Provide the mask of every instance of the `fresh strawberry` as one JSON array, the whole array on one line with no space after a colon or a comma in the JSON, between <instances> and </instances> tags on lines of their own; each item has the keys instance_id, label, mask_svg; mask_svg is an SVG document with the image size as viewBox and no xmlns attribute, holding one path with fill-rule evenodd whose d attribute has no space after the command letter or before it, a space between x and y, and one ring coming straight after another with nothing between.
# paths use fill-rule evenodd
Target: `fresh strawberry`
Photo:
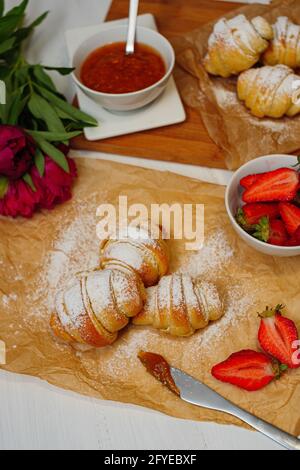
<instances>
[{"instance_id":1,"label":"fresh strawberry","mask_svg":"<svg viewBox=\"0 0 300 470\"><path fill-rule=\"evenodd\" d=\"M244 192L243 197L243 201L246 203L279 201L292 201L296 196L299 185L299 175L297 171L289 168L282 168L280 169L266 173L259 178L251 187Z\"/></svg>"},{"instance_id":2,"label":"fresh strawberry","mask_svg":"<svg viewBox=\"0 0 300 470\"><path fill-rule=\"evenodd\" d=\"M288 234L284 223L280 220L274 219L276 220L270 220L265 217L260 220L260 223L255 226L255 231L253 234L253 236L261 241L274 245L279 246L286 246L288 239Z\"/></svg>"},{"instance_id":3,"label":"fresh strawberry","mask_svg":"<svg viewBox=\"0 0 300 470\"><path fill-rule=\"evenodd\" d=\"M260 353L250 350L243 350L230 356L227 360L213 367L212 372L213 377L223 382L231 384L248 391L256 391L265 387L276 378L279 378L281 373L280 366L277 362L273 362L269 357L262 353Z\"/></svg>"},{"instance_id":4,"label":"fresh strawberry","mask_svg":"<svg viewBox=\"0 0 300 470\"><path fill-rule=\"evenodd\" d=\"M292 202L294 204L298 207L300 207L300 192L299 189L295 197Z\"/></svg>"},{"instance_id":5,"label":"fresh strawberry","mask_svg":"<svg viewBox=\"0 0 300 470\"><path fill-rule=\"evenodd\" d=\"M245 204L242 208L238 210L236 218L238 222L242 227L255 225L258 224L263 217L268 217L270 220L275 219L279 216L279 209L278 204L266 203L254 203L252 204Z\"/></svg>"},{"instance_id":6,"label":"fresh strawberry","mask_svg":"<svg viewBox=\"0 0 300 470\"><path fill-rule=\"evenodd\" d=\"M284 223L280 220L273 220L275 221L270 221L270 234L267 243L278 246L285 246L288 238L287 232L285 228Z\"/></svg>"},{"instance_id":7,"label":"fresh strawberry","mask_svg":"<svg viewBox=\"0 0 300 470\"><path fill-rule=\"evenodd\" d=\"M241 179L240 184L243 188L248 189L255 183L258 181L261 176L265 175L265 173L260 173L262 174L257 174L249 175Z\"/></svg>"},{"instance_id":8,"label":"fresh strawberry","mask_svg":"<svg viewBox=\"0 0 300 470\"><path fill-rule=\"evenodd\" d=\"M259 316L262 318L258 335L259 342L264 351L277 359L282 363L293 369L300 367L300 362L298 365L295 361L295 353L298 349L296 343L299 339L297 328L295 323L281 314L283 307L280 305L273 309L268 308Z\"/></svg>"},{"instance_id":9,"label":"fresh strawberry","mask_svg":"<svg viewBox=\"0 0 300 470\"><path fill-rule=\"evenodd\" d=\"M289 238L286 244L286 246L294 247L296 246L300 246L300 226L296 231L294 235L291 235L293 236Z\"/></svg>"},{"instance_id":10,"label":"fresh strawberry","mask_svg":"<svg viewBox=\"0 0 300 470\"><path fill-rule=\"evenodd\" d=\"M285 224L287 230L290 235L294 235L297 230L300 226L300 208L299 208L292 204L288 203L281 203L280 202L279 207L280 214Z\"/></svg>"}]
</instances>

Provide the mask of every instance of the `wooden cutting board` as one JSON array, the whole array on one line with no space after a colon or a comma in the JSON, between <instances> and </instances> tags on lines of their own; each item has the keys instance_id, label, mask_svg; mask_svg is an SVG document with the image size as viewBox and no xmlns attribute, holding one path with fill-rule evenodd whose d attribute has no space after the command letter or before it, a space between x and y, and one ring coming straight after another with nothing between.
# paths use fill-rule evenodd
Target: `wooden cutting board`
<instances>
[{"instance_id":1,"label":"wooden cutting board","mask_svg":"<svg viewBox=\"0 0 300 470\"><path fill-rule=\"evenodd\" d=\"M158 160L171 161L178 163L191 164L217 168L226 168L222 152L210 138L203 124L200 116L192 109L186 107L187 119L184 123L129 135L92 142L87 141L83 136L74 139L72 147L76 149L96 151ZM191 31L199 26L215 19L240 6L238 3L222 2L211 0L140 0L140 14L151 13L155 16L159 31L168 38ZM113 20L128 17L129 0L114 0L106 20Z\"/></svg>"}]
</instances>

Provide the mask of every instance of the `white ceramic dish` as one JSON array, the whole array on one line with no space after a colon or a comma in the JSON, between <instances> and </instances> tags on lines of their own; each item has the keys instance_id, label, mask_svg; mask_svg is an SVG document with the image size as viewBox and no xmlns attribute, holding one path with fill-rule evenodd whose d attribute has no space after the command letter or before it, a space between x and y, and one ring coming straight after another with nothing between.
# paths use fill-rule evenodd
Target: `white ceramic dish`
<instances>
[{"instance_id":1,"label":"white ceramic dish","mask_svg":"<svg viewBox=\"0 0 300 470\"><path fill-rule=\"evenodd\" d=\"M151 29L138 26L136 33L136 41L151 47L160 53L166 66L166 72L163 78L151 86L147 88L134 92L122 94L113 94L100 92L90 89L82 83L81 76L81 72L82 66L86 58L97 48L117 42L126 42L128 28L125 26L112 26L111 29L101 31L83 42L74 54L72 65L75 69L72 75L77 85L92 99L107 109L113 111L130 111L142 108L155 100L166 88L175 64L175 54L171 45L167 39L156 31Z\"/></svg>"},{"instance_id":2,"label":"white ceramic dish","mask_svg":"<svg viewBox=\"0 0 300 470\"><path fill-rule=\"evenodd\" d=\"M99 121L99 126L85 129L85 136L88 140L93 141L132 133L175 124L185 121L186 117L185 111L175 84L173 77L171 76L167 84L165 91L153 102L138 110L127 112L112 113L89 97L77 84L76 87L80 109L94 116ZM102 31L108 30L116 26L127 25L128 19L112 21L98 25L74 29L66 32L66 39L70 62L72 63L75 52L85 41ZM148 14L139 16L137 26L157 30L153 15Z\"/></svg>"},{"instance_id":3,"label":"white ceramic dish","mask_svg":"<svg viewBox=\"0 0 300 470\"><path fill-rule=\"evenodd\" d=\"M269 155L258 158L247 163L235 172L226 190L225 202L228 215L233 227L239 236L250 246L258 251L268 255L280 257L292 257L300 255L300 247L283 247L271 245L260 241L254 238L242 229L236 221L235 216L237 209L243 205L242 198L243 189L239 184L241 179L247 175L261 173L271 171L283 167L290 167L297 164L297 157L284 155Z\"/></svg>"}]
</instances>

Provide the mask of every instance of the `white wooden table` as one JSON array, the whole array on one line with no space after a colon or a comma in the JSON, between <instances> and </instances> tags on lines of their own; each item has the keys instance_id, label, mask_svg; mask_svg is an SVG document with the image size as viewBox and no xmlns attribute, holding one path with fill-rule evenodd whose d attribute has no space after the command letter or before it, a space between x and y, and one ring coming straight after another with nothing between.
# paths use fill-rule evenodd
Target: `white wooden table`
<instances>
[{"instance_id":1,"label":"white wooden table","mask_svg":"<svg viewBox=\"0 0 300 470\"><path fill-rule=\"evenodd\" d=\"M179 420L145 409L87 398L55 388L36 379L0 372L0 449L37 449L124 450L128 449L169 450L183 449L188 450L247 450L276 450L281 448L259 434L246 431L235 427ZM30 16L36 16L41 12L48 9L52 12L44 28L34 37L28 58L55 65L64 65L68 62L63 42L63 31L69 28L96 23L96 19L103 20L111 0L30 0ZM99 154L86 154L92 158L102 158L159 169L166 169L196 178L226 184L229 174L225 172L165 163L144 161L140 159L130 159ZM72 97L72 87L68 80L64 79L59 82L62 91ZM15 0L8 0L9 7L19 2Z\"/></svg>"}]
</instances>

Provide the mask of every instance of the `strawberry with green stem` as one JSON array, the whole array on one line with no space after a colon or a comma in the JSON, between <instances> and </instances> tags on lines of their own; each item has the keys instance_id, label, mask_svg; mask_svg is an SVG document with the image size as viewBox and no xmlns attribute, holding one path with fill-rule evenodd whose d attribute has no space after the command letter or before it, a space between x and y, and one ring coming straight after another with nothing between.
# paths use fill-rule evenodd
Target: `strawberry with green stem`
<instances>
[{"instance_id":1,"label":"strawberry with green stem","mask_svg":"<svg viewBox=\"0 0 300 470\"><path fill-rule=\"evenodd\" d=\"M286 246L288 239L288 234L284 223L280 220L275 219L270 221L268 217L264 217L260 220L259 224L255 225L255 229L252 236L263 242L274 245L279 246Z\"/></svg>"},{"instance_id":2,"label":"strawberry with green stem","mask_svg":"<svg viewBox=\"0 0 300 470\"><path fill-rule=\"evenodd\" d=\"M297 328L293 321L283 316L282 311L285 306L279 305L274 308L267 307L265 311L259 314L261 321L258 336L259 343L265 352L274 357L283 364L292 369L299 368L300 366L300 361L295 361L295 353L297 353L298 347L297 343L299 339Z\"/></svg>"},{"instance_id":3,"label":"strawberry with green stem","mask_svg":"<svg viewBox=\"0 0 300 470\"><path fill-rule=\"evenodd\" d=\"M262 218L267 217L271 220L275 219L280 216L279 211L278 204L266 203L255 203L251 204L247 204L245 205L237 211L236 219L240 226L244 228L246 231L253 232L255 229L255 225L259 224Z\"/></svg>"}]
</instances>

